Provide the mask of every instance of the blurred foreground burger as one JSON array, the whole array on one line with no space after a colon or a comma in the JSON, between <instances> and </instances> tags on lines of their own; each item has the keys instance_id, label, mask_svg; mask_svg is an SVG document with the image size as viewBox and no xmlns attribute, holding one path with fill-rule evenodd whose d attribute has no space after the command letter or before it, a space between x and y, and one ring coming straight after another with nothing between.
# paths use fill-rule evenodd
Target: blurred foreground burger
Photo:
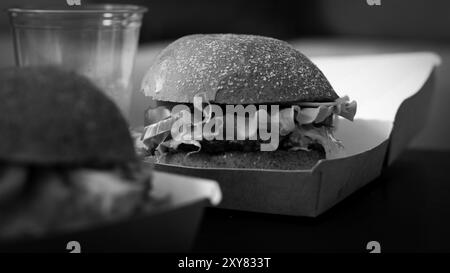
<instances>
[{"instance_id":1,"label":"blurred foreground burger","mask_svg":"<svg viewBox=\"0 0 450 273\"><path fill-rule=\"evenodd\" d=\"M213 34L209 35L192 35L181 38L171 44L161 52L149 69L143 81L142 91L156 102L156 106L146 111L146 126L142 138L143 142L148 148L148 152L157 162L161 163L208 168L222 167L229 168L279 169L301 169L310 168L320 159L330 159L342 157L344 153L342 145L333 135L333 116L338 115L352 121L356 111L356 102L350 102L348 97L339 97L323 74L308 58L285 42L272 38L250 35ZM245 109L250 106L257 110L241 113L229 113L229 106L239 106ZM270 134L276 133L277 142L273 144L259 130L271 127ZM195 129L198 125L212 129L214 133L203 131L201 139ZM200 119L192 115L184 115L185 112L195 113L196 109L204 114ZM181 122L188 130L173 129ZM227 137L230 126L233 132L234 139ZM222 111L211 111L212 106L219 107ZM261 149L265 145L272 145L274 149ZM201 105L194 102L201 97ZM249 125L258 120L257 126ZM279 111L273 111L275 104Z\"/></svg>"},{"instance_id":2,"label":"blurred foreground burger","mask_svg":"<svg viewBox=\"0 0 450 273\"><path fill-rule=\"evenodd\" d=\"M140 210L147 199L150 186L150 177L140 167L127 124L116 106L87 79L70 72L66 72L50 67L10 68L0 70L0 238L13 238L29 235L43 235L55 231L70 230L93 225L126 217Z\"/></svg>"}]
</instances>

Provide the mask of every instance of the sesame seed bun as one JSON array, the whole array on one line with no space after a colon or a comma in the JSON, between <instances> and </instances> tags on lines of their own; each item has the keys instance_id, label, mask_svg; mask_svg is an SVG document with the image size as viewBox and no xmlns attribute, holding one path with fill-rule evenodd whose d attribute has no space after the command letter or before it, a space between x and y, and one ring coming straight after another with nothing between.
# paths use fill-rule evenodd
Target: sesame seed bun
<instances>
[{"instance_id":1,"label":"sesame seed bun","mask_svg":"<svg viewBox=\"0 0 450 273\"><path fill-rule=\"evenodd\" d=\"M5 162L14 163L40 165L70 165L89 166L127 163L136 161L133 143L129 133L127 123L114 103L86 78L73 73L50 67L31 67L27 68L9 68L0 70L0 160Z\"/></svg>"},{"instance_id":2,"label":"sesame seed bun","mask_svg":"<svg viewBox=\"0 0 450 273\"><path fill-rule=\"evenodd\" d=\"M193 35L182 37L171 44L161 52L149 69L142 83L143 92L155 100L185 103L190 103L197 94L204 93L209 101L221 104L266 104L300 102L327 102L334 101L338 96L322 72L304 55L285 42L272 38L250 35L220 34L210 34L206 35Z\"/></svg>"}]
</instances>

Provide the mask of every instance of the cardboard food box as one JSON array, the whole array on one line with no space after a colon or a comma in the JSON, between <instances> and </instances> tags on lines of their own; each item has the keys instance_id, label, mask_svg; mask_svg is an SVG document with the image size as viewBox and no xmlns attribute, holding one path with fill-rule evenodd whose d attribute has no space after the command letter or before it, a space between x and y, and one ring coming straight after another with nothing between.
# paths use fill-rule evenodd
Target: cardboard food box
<instances>
[{"instance_id":1,"label":"cardboard food box","mask_svg":"<svg viewBox=\"0 0 450 273\"><path fill-rule=\"evenodd\" d=\"M183 252L190 251L198 228L206 206L217 205L221 199L221 192L217 183L213 181L158 172L154 172L153 187L150 195L160 199L167 199L166 203L157 209L150 211L146 214L92 228L88 228L75 232L63 233L40 239L24 240L0 241L0 252L63 252L67 253L79 250L83 253L90 252Z\"/></svg>"},{"instance_id":2,"label":"cardboard food box","mask_svg":"<svg viewBox=\"0 0 450 273\"><path fill-rule=\"evenodd\" d=\"M312 60L324 73L336 91L340 96L348 95L359 104L354 123L340 118L337 123L335 136L343 142L347 152L347 157L330 160L321 160L310 170L293 171L215 168L206 169L160 164L155 165L156 169L168 172L213 179L219 182L223 193L223 200L219 207L240 210L277 214L316 217L380 175L384 166L390 165L426 124L434 87L434 72L441 59L433 53L406 53L366 56L316 58Z\"/></svg>"}]
</instances>

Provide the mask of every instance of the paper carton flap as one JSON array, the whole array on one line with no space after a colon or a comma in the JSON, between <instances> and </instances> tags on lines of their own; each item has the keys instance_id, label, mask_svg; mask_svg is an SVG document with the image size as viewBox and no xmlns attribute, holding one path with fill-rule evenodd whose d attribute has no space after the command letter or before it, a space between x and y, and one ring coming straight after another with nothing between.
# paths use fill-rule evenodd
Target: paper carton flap
<instances>
[{"instance_id":1,"label":"paper carton flap","mask_svg":"<svg viewBox=\"0 0 450 273\"><path fill-rule=\"evenodd\" d=\"M314 58L314 61L324 73L340 96L348 95L359 103L354 123L343 119L338 119L335 124L336 130L335 136L342 141L348 157L373 149L391 137L393 125L402 104L421 90L440 61L440 57L433 53L422 52L420 53L385 54L384 55ZM429 101L424 95L422 104L416 102L414 107L421 107L425 109L416 109L416 115L428 116L428 105ZM419 131L409 131L415 134ZM401 123L406 122L403 117ZM403 138L405 142L411 140ZM418 123L417 128L422 124Z\"/></svg>"},{"instance_id":2,"label":"paper carton flap","mask_svg":"<svg viewBox=\"0 0 450 273\"><path fill-rule=\"evenodd\" d=\"M434 53L423 52L417 53L385 54L381 55L333 57L313 58L313 62L321 69L336 91L340 96L347 95L358 102L358 109L355 118L385 120L393 121L396 113L400 105L403 101L419 91L429 77L434 67L440 64L440 57Z\"/></svg>"}]
</instances>

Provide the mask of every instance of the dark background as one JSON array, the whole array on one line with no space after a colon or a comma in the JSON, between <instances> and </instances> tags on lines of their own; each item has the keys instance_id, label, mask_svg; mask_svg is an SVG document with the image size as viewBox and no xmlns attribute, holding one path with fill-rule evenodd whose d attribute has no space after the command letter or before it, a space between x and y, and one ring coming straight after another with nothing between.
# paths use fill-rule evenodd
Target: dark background
<instances>
[{"instance_id":1,"label":"dark background","mask_svg":"<svg viewBox=\"0 0 450 273\"><path fill-rule=\"evenodd\" d=\"M200 0L177 1L173 0L154 0L150 1L138 0L90 1L82 0L82 4L112 2L145 5L150 9L145 15L141 33L141 49L151 48L156 53L171 41L186 34L223 32L259 34L287 40L304 53L311 57L320 56L372 54L417 51L434 51L440 55L443 62L437 73L437 87L430 111L430 122L423 132L411 145L416 148L437 149L450 149L450 129L447 119L450 114L450 30L450 1L442 0L427 1L423 0L381 0L381 6L369 6L365 0L304 0L300 1L272 0L219 0L214 1ZM0 16L0 66L13 65L13 52L7 14L3 12ZM28 4L65 4L65 0L2 0L0 4L1 9ZM135 69L134 85L139 86L146 66Z\"/></svg>"},{"instance_id":2,"label":"dark background","mask_svg":"<svg viewBox=\"0 0 450 273\"><path fill-rule=\"evenodd\" d=\"M442 41L450 42L450 2L445 0L381 0L381 6L369 6L365 0L300 0L296 1L278 0L184 0L81 0L82 4L93 3L115 3L136 4L146 6L149 10L145 17L142 33L142 42L149 42L159 40L174 39L187 34L223 32L260 34L283 39L289 39L305 37L359 37L425 40ZM0 8L4 9L10 7L28 5L64 4L66 0L1 0ZM8 18L3 14L0 20L0 31L9 32Z\"/></svg>"}]
</instances>

